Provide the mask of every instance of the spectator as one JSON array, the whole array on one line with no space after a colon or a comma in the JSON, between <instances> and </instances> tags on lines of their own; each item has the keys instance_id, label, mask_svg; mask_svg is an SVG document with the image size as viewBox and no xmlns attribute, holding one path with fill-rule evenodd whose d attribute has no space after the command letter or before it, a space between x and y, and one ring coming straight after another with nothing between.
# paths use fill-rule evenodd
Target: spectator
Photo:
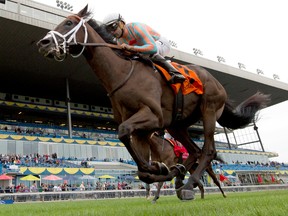
<instances>
[{"instance_id":1,"label":"spectator","mask_svg":"<svg viewBox=\"0 0 288 216\"><path fill-rule=\"evenodd\" d=\"M32 185L30 187L30 192L38 192L38 190L35 180Z\"/></svg>"},{"instance_id":2,"label":"spectator","mask_svg":"<svg viewBox=\"0 0 288 216\"><path fill-rule=\"evenodd\" d=\"M83 180L82 183L80 185L80 191L85 191L85 188Z\"/></svg>"}]
</instances>

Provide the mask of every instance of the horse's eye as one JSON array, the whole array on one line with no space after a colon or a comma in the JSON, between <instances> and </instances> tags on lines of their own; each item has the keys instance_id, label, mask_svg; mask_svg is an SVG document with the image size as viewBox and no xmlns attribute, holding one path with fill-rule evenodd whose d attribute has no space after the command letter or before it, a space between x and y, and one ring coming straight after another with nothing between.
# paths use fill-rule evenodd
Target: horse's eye
<instances>
[{"instance_id":1,"label":"horse's eye","mask_svg":"<svg viewBox=\"0 0 288 216\"><path fill-rule=\"evenodd\" d=\"M72 21L68 20L66 23L67 26L71 26L73 24Z\"/></svg>"}]
</instances>

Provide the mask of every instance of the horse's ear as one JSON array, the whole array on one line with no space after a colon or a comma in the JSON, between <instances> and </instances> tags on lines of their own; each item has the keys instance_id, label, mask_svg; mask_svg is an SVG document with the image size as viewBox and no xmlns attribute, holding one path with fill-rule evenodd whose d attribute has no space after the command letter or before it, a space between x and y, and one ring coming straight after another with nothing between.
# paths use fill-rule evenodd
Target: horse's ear
<instances>
[{"instance_id":1,"label":"horse's ear","mask_svg":"<svg viewBox=\"0 0 288 216\"><path fill-rule=\"evenodd\" d=\"M85 17L86 13L87 15L88 7L88 3L80 12L79 11L77 15L80 17Z\"/></svg>"}]
</instances>

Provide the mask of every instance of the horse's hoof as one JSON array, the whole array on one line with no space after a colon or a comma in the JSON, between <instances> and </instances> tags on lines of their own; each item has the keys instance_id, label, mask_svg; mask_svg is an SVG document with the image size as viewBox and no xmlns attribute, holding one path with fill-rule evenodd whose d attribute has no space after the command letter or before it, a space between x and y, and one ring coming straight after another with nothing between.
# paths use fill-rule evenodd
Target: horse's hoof
<instances>
[{"instance_id":1,"label":"horse's hoof","mask_svg":"<svg viewBox=\"0 0 288 216\"><path fill-rule=\"evenodd\" d=\"M185 189L181 190L181 197L182 199L180 200L186 201L190 200L194 200L195 198L195 192L192 190L183 190Z\"/></svg>"},{"instance_id":2,"label":"horse's hoof","mask_svg":"<svg viewBox=\"0 0 288 216\"><path fill-rule=\"evenodd\" d=\"M176 188L175 189L177 197L181 200L182 200L182 190L184 186L184 184L182 187Z\"/></svg>"},{"instance_id":3,"label":"horse's hoof","mask_svg":"<svg viewBox=\"0 0 288 216\"><path fill-rule=\"evenodd\" d=\"M152 204L156 204L156 200L152 200L151 202Z\"/></svg>"},{"instance_id":4,"label":"horse's hoof","mask_svg":"<svg viewBox=\"0 0 288 216\"><path fill-rule=\"evenodd\" d=\"M194 200L195 198L195 193L192 188L192 190L182 189L185 187L183 186L178 189L176 189L176 193L178 198L183 201Z\"/></svg>"}]
</instances>

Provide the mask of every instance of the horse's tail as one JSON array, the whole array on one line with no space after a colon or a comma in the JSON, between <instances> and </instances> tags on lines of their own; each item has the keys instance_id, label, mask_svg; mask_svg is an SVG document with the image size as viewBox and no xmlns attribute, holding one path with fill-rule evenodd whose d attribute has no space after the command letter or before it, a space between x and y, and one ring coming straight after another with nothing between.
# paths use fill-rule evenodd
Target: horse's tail
<instances>
[{"instance_id":1,"label":"horse's tail","mask_svg":"<svg viewBox=\"0 0 288 216\"><path fill-rule=\"evenodd\" d=\"M226 101L225 106L223 112L221 116L217 121L221 126L231 129L235 129L244 128L255 120L256 120L257 115L256 114L259 110L265 108L270 101L270 95L266 95L259 92L257 92L257 93L247 99L235 108L232 104L230 100Z\"/></svg>"}]
</instances>

